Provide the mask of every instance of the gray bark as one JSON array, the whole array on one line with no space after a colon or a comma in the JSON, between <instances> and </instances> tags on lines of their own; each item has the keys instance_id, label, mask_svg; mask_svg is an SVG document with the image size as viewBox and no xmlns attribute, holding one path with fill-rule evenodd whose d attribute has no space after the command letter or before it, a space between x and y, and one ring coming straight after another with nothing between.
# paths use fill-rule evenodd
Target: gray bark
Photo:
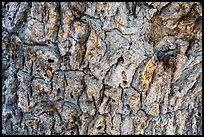
<instances>
[{"instance_id":1,"label":"gray bark","mask_svg":"<svg viewBox=\"0 0 204 137\"><path fill-rule=\"evenodd\" d=\"M2 2L2 126L2 133L11 135L44 134L76 135L89 134L127 135L131 134L158 135L164 134L189 135L202 135L202 130L202 42L202 7L200 2L113 2L109 3L95 2L74 3L58 2L45 3L41 2Z\"/></svg>"}]
</instances>

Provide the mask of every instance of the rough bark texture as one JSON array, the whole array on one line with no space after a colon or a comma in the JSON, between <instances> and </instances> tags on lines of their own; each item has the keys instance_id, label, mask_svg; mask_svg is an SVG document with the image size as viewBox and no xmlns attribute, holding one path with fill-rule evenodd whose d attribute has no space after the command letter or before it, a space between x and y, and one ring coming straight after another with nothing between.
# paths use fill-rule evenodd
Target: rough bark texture
<instances>
[{"instance_id":1,"label":"rough bark texture","mask_svg":"<svg viewBox=\"0 0 204 137\"><path fill-rule=\"evenodd\" d=\"M2 130L3 134L21 135L26 134L58 134L62 135L79 134L119 134L123 135L132 134L158 135L163 134L177 134L181 135L202 134L202 42L202 5L198 2L128 2L112 3L93 2L79 3L53 2L49 3L39 2L2 2Z\"/></svg>"}]
</instances>

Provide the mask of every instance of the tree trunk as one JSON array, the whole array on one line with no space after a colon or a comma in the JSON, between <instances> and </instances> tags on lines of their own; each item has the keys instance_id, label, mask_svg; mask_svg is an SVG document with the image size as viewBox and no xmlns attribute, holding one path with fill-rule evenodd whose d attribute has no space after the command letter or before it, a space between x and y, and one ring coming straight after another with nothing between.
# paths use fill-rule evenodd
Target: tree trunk
<instances>
[{"instance_id":1,"label":"tree trunk","mask_svg":"<svg viewBox=\"0 0 204 137\"><path fill-rule=\"evenodd\" d=\"M112 2L89 2L83 3L73 2L69 3L63 2L32 2L2 2L2 9L2 130L3 134L17 135L38 134L57 134L64 135L89 134L127 135L131 134L158 135L180 134L189 135L194 134L198 135L202 134L202 57L202 5L198 2Z\"/></svg>"}]
</instances>

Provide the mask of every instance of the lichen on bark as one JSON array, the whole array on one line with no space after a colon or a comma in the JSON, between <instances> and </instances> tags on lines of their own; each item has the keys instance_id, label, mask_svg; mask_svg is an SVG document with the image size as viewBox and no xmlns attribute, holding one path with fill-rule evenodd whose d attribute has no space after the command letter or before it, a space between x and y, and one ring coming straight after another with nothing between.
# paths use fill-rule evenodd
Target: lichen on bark
<instances>
[{"instance_id":1,"label":"lichen on bark","mask_svg":"<svg viewBox=\"0 0 204 137\"><path fill-rule=\"evenodd\" d=\"M2 134L7 135L80 135L84 134L103 135L137 135L141 134L148 135L202 135L202 129L202 30L202 3L196 2L2 2Z\"/></svg>"}]
</instances>

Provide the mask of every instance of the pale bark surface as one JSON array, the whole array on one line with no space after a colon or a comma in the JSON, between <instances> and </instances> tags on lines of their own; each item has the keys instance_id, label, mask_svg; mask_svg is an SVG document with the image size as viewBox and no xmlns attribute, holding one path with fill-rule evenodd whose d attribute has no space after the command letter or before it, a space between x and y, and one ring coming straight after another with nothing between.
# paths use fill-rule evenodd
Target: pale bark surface
<instances>
[{"instance_id":1,"label":"pale bark surface","mask_svg":"<svg viewBox=\"0 0 204 137\"><path fill-rule=\"evenodd\" d=\"M93 2L79 3L53 2L49 3L39 2L2 2L2 133L15 135L40 134L58 134L62 135L79 134L106 134L113 135L118 134L125 135L133 134L156 135L167 134L202 135L202 130L202 9L201 2L189 2L185 3L179 2L126 2L97 3Z\"/></svg>"}]
</instances>

